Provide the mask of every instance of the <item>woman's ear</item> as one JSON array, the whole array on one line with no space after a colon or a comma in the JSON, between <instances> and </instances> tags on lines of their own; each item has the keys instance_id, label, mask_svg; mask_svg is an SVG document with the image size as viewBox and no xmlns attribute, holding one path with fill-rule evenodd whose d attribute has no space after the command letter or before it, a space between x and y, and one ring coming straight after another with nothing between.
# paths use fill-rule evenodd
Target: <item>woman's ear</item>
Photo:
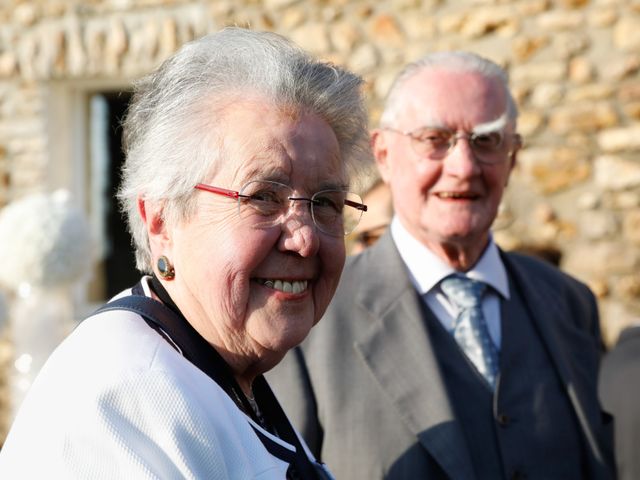
<instances>
[{"instance_id":1,"label":"woman's ear","mask_svg":"<svg viewBox=\"0 0 640 480\"><path fill-rule=\"evenodd\" d=\"M144 199L140 195L137 200L138 212L142 219L145 225L149 239L150 248L154 256L167 255L171 253L172 240L163 215L163 205L158 202L152 202Z\"/></svg>"}]
</instances>

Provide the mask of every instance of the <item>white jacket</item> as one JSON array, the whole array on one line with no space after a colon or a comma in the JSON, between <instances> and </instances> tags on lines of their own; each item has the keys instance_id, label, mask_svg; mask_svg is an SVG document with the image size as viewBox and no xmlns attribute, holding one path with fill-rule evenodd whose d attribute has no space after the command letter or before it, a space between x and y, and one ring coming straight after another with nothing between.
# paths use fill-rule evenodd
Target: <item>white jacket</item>
<instances>
[{"instance_id":1,"label":"white jacket","mask_svg":"<svg viewBox=\"0 0 640 480\"><path fill-rule=\"evenodd\" d=\"M162 479L284 479L289 464L269 454L253 430L252 425L292 452L294 447L263 430L241 411L219 386L187 360L138 315L124 311L110 311L93 316L81 323L50 357L31 388L19 411L0 454L0 478L7 479L117 479L157 478Z\"/></svg>"}]
</instances>

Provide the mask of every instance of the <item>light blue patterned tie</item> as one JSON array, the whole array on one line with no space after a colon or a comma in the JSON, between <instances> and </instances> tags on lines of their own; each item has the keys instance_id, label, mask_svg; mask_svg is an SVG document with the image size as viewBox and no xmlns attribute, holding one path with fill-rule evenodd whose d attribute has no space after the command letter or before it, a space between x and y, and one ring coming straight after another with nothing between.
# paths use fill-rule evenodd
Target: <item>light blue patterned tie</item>
<instances>
[{"instance_id":1,"label":"light blue patterned tie","mask_svg":"<svg viewBox=\"0 0 640 480\"><path fill-rule=\"evenodd\" d=\"M458 344L493 389L495 389L495 383L498 370L498 352L490 337L486 321L481 308L481 298L486 288L486 284L471 279L465 276L456 275L445 278L441 283L441 288L450 300L458 309L458 314L455 321L453 334Z\"/></svg>"}]
</instances>

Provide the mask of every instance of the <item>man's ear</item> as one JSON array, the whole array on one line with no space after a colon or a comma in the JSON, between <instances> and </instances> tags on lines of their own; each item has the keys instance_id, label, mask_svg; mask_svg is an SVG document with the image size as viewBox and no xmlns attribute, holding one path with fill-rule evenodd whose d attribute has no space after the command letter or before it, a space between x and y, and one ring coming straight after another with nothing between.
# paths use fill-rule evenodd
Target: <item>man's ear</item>
<instances>
[{"instance_id":1,"label":"man's ear","mask_svg":"<svg viewBox=\"0 0 640 480\"><path fill-rule=\"evenodd\" d=\"M373 154L382 179L386 183L388 183L390 168L388 164L388 151L384 132L380 129L374 129L371 133L371 137L370 141Z\"/></svg>"},{"instance_id":2,"label":"man's ear","mask_svg":"<svg viewBox=\"0 0 640 480\"><path fill-rule=\"evenodd\" d=\"M163 217L163 204L156 202L151 202L139 196L137 200L138 212L144 223L148 234L151 251L154 257L162 255L170 255L172 244L170 233L166 227L165 221Z\"/></svg>"},{"instance_id":3,"label":"man's ear","mask_svg":"<svg viewBox=\"0 0 640 480\"><path fill-rule=\"evenodd\" d=\"M509 164L509 172L504 186L508 185L508 181L513 170L517 164L517 155L519 151L522 147L522 139L520 135L516 135L515 140L514 146L509 154L508 160Z\"/></svg>"}]
</instances>

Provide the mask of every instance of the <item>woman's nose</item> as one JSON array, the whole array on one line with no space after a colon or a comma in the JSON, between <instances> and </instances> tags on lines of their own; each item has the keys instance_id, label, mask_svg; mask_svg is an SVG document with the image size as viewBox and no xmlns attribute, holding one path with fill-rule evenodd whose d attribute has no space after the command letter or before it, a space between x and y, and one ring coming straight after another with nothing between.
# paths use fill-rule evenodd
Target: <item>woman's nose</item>
<instances>
[{"instance_id":1,"label":"woman's nose","mask_svg":"<svg viewBox=\"0 0 640 480\"><path fill-rule=\"evenodd\" d=\"M293 251L304 257L314 256L317 252L320 244L319 232L313 220L309 206L306 201L293 201L281 224L282 232L280 240L280 248L285 251Z\"/></svg>"}]
</instances>

